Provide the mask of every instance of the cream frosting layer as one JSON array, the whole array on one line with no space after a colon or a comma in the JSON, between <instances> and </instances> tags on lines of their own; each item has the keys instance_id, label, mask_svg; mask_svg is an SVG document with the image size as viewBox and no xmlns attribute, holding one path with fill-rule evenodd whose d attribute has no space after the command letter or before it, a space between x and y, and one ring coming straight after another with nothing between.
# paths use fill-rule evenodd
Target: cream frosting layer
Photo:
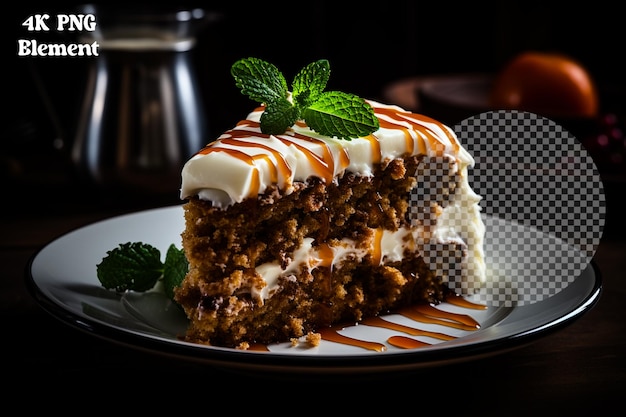
<instances>
[{"instance_id":1,"label":"cream frosting layer","mask_svg":"<svg viewBox=\"0 0 626 417\"><path fill-rule=\"evenodd\" d=\"M292 193L294 181L304 181L313 174L329 182L347 170L365 176L372 176L374 164L408 154L434 156L448 155L456 159L460 169L473 164L473 159L461 145L453 131L447 126L429 117L409 112L397 106L387 105L369 100L380 123L380 129L366 137L344 140L319 135L302 123L298 123L281 135L268 135L260 132L260 118L264 108L260 107L251 112L246 119L195 154L185 165L182 171L182 183L180 194L182 199L196 195L200 198L212 201L214 206L223 208L264 192L269 185L276 184L286 194Z\"/></svg>"}]
</instances>

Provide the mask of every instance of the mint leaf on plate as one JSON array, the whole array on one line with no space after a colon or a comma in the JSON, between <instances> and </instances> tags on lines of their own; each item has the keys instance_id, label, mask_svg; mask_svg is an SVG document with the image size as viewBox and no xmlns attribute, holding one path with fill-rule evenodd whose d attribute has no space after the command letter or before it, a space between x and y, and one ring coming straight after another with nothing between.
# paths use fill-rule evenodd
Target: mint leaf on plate
<instances>
[{"instance_id":1,"label":"mint leaf on plate","mask_svg":"<svg viewBox=\"0 0 626 417\"><path fill-rule=\"evenodd\" d=\"M160 259L160 254L159 250L150 245L137 242L132 243L128 242L120 245L116 248L107 252L107 254L97 266L97 276L102 285L106 288L121 292L130 290L137 291L146 291L154 287L154 286L163 273L163 265Z\"/></svg>"},{"instance_id":2,"label":"mint leaf on plate","mask_svg":"<svg viewBox=\"0 0 626 417\"><path fill-rule=\"evenodd\" d=\"M180 286L188 270L188 261L182 249L177 249L173 243L168 249L164 263L163 278L164 289L165 293L170 299L174 299L174 289L179 286Z\"/></svg>"}]
</instances>

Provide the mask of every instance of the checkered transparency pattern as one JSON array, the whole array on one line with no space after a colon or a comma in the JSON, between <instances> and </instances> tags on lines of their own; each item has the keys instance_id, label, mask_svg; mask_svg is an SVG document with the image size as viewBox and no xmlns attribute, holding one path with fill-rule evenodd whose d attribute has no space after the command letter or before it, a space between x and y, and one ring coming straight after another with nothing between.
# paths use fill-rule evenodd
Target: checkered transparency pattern
<instances>
[{"instance_id":1,"label":"checkered transparency pattern","mask_svg":"<svg viewBox=\"0 0 626 417\"><path fill-rule=\"evenodd\" d=\"M493 306L516 306L538 302L559 292L576 279L589 264L601 239L605 218L605 199L602 181L593 160L576 138L555 122L532 113L515 111L495 111L480 114L467 119L453 127L459 140L474 158L475 166L468 171L469 182L474 191L482 197L481 208L486 227L485 248L487 267L487 281L471 289L481 301ZM468 293L467 289L459 288L458 280L449 280L453 289Z\"/></svg>"},{"instance_id":2,"label":"checkered transparency pattern","mask_svg":"<svg viewBox=\"0 0 626 417\"><path fill-rule=\"evenodd\" d=\"M451 158L444 156L431 156L423 159L416 173L417 183L411 191L411 204L408 210L408 217L411 221L412 226L421 228L422 232L417 234L417 244L421 249L424 260L437 275L444 277L450 283L454 282L460 285L467 285L468 281L462 262L464 255L463 248L455 241L424 238L432 233L437 224L438 212L441 207L446 207L457 186L458 177L454 174L459 170L456 162ZM464 220L460 219L454 227L460 235L467 239L471 235L466 229L471 223L471 217Z\"/></svg>"}]
</instances>

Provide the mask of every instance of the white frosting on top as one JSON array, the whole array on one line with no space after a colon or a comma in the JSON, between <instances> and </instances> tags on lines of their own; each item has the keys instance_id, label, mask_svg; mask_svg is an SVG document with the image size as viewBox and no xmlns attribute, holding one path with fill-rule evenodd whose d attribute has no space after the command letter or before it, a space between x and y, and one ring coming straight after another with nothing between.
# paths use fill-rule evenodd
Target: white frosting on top
<instances>
[{"instance_id":1,"label":"white frosting on top","mask_svg":"<svg viewBox=\"0 0 626 417\"><path fill-rule=\"evenodd\" d=\"M261 133L259 122L264 108L260 107L251 112L246 119L198 152L183 166L180 198L184 199L196 195L202 199L212 201L215 207L225 207L263 193L269 185L275 184L287 194L292 193L294 181L304 181L313 174L329 182L347 170L367 177L372 175L374 165L383 161L409 154L414 155L422 154L430 156L450 155L458 161L460 168L474 163L473 159L459 143L453 131L448 127L428 117L409 112L399 107L369 101L380 122L380 129L365 137L345 140L319 135L300 122L280 135L269 135Z\"/></svg>"}]
</instances>

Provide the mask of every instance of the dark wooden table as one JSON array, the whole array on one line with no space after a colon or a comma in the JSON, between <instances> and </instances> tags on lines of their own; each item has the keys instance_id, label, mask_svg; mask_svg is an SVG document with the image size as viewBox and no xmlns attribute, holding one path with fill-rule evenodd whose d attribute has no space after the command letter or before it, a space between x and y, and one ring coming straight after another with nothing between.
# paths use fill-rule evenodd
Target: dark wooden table
<instances>
[{"instance_id":1,"label":"dark wooden table","mask_svg":"<svg viewBox=\"0 0 626 417\"><path fill-rule=\"evenodd\" d=\"M623 408L626 391L626 247L623 223L617 223L624 208L615 197L609 199L609 222L594 259L603 278L602 297L592 309L565 327L513 350L468 362L391 374L317 376L307 375L281 375L236 371L204 365L122 346L68 326L45 312L35 301L24 284L27 263L39 249L64 233L99 220L125 213L179 202L175 192L156 198L140 197L119 199L95 190L85 192L68 176L34 172L31 177L9 178L5 190L4 216L0 217L0 260L3 270L0 286L0 319L4 363L2 377L5 383L0 393L4 405L15 402L23 408L45 397L47 410L115 410L124 410L123 404L130 401L144 411L151 406L166 407L188 415L193 408L211 415L218 403L248 413L292 413L309 408L321 413L336 410L363 412L376 408L384 414L402 412L419 413L427 410L464 415L527 415L554 410L560 415L615 415L607 411ZM78 398L89 399L89 408L78 407ZM38 170L46 170L45 164L34 164ZM625 191L621 184L616 190Z\"/></svg>"}]
</instances>

